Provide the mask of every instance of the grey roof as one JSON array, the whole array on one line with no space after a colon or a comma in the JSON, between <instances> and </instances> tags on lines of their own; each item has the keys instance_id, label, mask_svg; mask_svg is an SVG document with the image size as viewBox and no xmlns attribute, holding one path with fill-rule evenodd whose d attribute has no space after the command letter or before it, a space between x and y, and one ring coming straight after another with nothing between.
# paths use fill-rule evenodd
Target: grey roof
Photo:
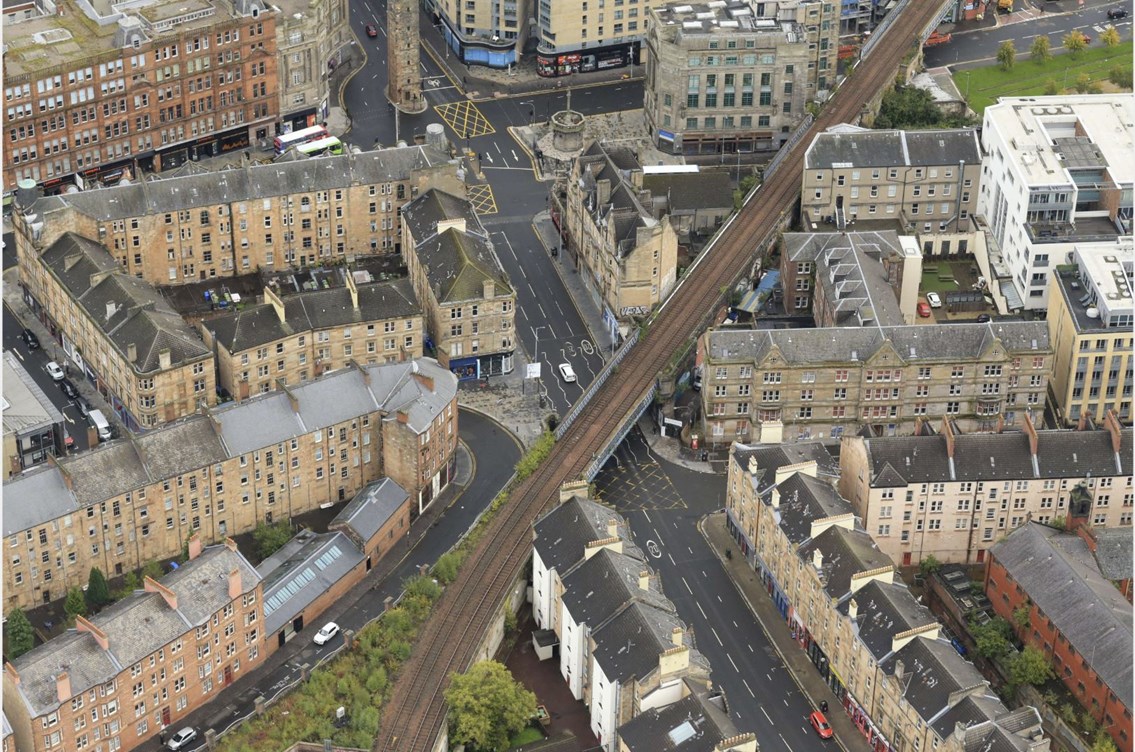
<instances>
[{"instance_id":1,"label":"grey roof","mask_svg":"<svg viewBox=\"0 0 1135 752\"><path fill-rule=\"evenodd\" d=\"M834 309L835 326L864 326L870 323L886 325L901 325L904 321L895 293L890 284L883 263L884 259L904 256L897 232L892 231L840 233L788 233L783 236L784 252L792 262L814 261L816 285L824 289L826 305Z\"/></svg>"},{"instance_id":2,"label":"grey roof","mask_svg":"<svg viewBox=\"0 0 1135 752\"><path fill-rule=\"evenodd\" d=\"M18 690L33 718L59 707L55 678L61 671L67 671L73 696L115 678L121 671L208 621L209 617L228 603L228 574L235 569L240 572L242 593L254 591L261 577L241 554L227 545L207 547L199 556L163 578L160 583L177 595L177 609L170 608L161 594L139 590L89 620L107 635L108 649L104 651L91 634L73 629L11 661L20 678Z\"/></svg>"},{"instance_id":3,"label":"grey roof","mask_svg":"<svg viewBox=\"0 0 1135 752\"><path fill-rule=\"evenodd\" d=\"M848 594L853 576L863 572L893 566L892 560L878 549L872 537L862 530L851 530L833 525L799 547L797 551L805 566L815 567L815 552L819 550L821 557L820 579L827 594L834 599L839 599Z\"/></svg>"},{"instance_id":4,"label":"grey roof","mask_svg":"<svg viewBox=\"0 0 1135 752\"><path fill-rule=\"evenodd\" d=\"M972 703L971 710L989 713L992 717L987 720L978 720L966 725L961 733L961 749L965 752L1032 752L1043 747L1044 733L1039 712L1031 704L1012 711L1005 710L996 699L983 695L969 695L957 707ZM952 723L948 728L945 724L951 713L947 713L933 726L944 734L954 732L956 728Z\"/></svg>"},{"instance_id":5,"label":"grey roof","mask_svg":"<svg viewBox=\"0 0 1135 752\"><path fill-rule=\"evenodd\" d=\"M71 207L100 221L104 221L192 209L207 204L243 201L342 188L353 185L377 184L406 179L414 171L448 163L448 156L432 145L377 150L267 165L250 164L236 169L143 181L128 185L39 198L28 211L42 216L65 207Z\"/></svg>"},{"instance_id":6,"label":"grey roof","mask_svg":"<svg viewBox=\"0 0 1135 752\"><path fill-rule=\"evenodd\" d=\"M819 441L811 441L788 444L748 445L737 443L733 444L733 459L738 463L758 492L763 494L773 487L777 470L781 467L815 461L818 475L834 478L839 477L839 463ZM755 476L749 473L749 458L756 459L757 472Z\"/></svg>"},{"instance_id":7,"label":"grey roof","mask_svg":"<svg viewBox=\"0 0 1135 752\"><path fill-rule=\"evenodd\" d=\"M990 322L985 324L965 323L944 323L933 326L917 325L765 330L711 329L706 334L709 363L730 362L759 363L774 350L789 364L814 364L863 362L888 345L901 363L952 363L974 359L991 350L999 343L1008 354L1047 353L1050 347L1047 324L1043 322Z\"/></svg>"},{"instance_id":8,"label":"grey roof","mask_svg":"<svg viewBox=\"0 0 1135 752\"><path fill-rule=\"evenodd\" d=\"M903 697L916 711L925 722L929 723L948 708L951 694L961 691L987 691L986 683L973 664L961 657L947 640L918 636L880 662L880 668L888 675L895 676L900 660L902 664L903 676L899 681L903 688Z\"/></svg>"},{"instance_id":9,"label":"grey roof","mask_svg":"<svg viewBox=\"0 0 1135 752\"><path fill-rule=\"evenodd\" d=\"M938 623L926 608L919 604L906 586L901 583L872 580L859 589L853 596L842 601L837 608L842 613L847 615L849 602L854 598L858 610L854 628L860 640L878 661L892 651L894 636L902 632Z\"/></svg>"},{"instance_id":10,"label":"grey roof","mask_svg":"<svg viewBox=\"0 0 1135 752\"><path fill-rule=\"evenodd\" d=\"M1121 430L1121 448L1118 453L1113 450L1111 434L1107 431L1037 430L1038 439L1036 461L1034 466L1028 434L1015 432L955 435L952 463L947 450L947 438L942 435L863 438L871 471L871 482L873 487L900 487L910 484L957 481L986 481L1008 479L1120 476L1132 473L1133 431L1129 428Z\"/></svg>"},{"instance_id":11,"label":"grey roof","mask_svg":"<svg viewBox=\"0 0 1135 752\"><path fill-rule=\"evenodd\" d=\"M805 169L827 169L837 165L851 167L954 166L963 161L971 166L981 162L981 152L976 129L958 129L915 131L881 130L837 131L832 129L816 135L805 156Z\"/></svg>"},{"instance_id":12,"label":"grey roof","mask_svg":"<svg viewBox=\"0 0 1135 752\"><path fill-rule=\"evenodd\" d=\"M203 322L222 346L231 353L258 347L300 333L356 324L403 318L422 314L422 310L415 297L412 285L407 278L358 286L358 306L354 307L350 290L342 287L300 293L284 297L284 320L280 319L274 306L268 302Z\"/></svg>"},{"instance_id":13,"label":"grey roof","mask_svg":"<svg viewBox=\"0 0 1135 752\"><path fill-rule=\"evenodd\" d=\"M364 554L344 533L336 532L316 535L306 529L257 567L264 579L263 591L265 635L273 636L315 600L326 592L365 558Z\"/></svg>"},{"instance_id":14,"label":"grey roof","mask_svg":"<svg viewBox=\"0 0 1135 752\"><path fill-rule=\"evenodd\" d=\"M287 393L276 391L239 403L229 403L215 409L211 416L190 416L135 437L108 442L93 450L58 459L58 467L47 466L24 473L5 483L4 534L9 536L163 479L186 473L320 429L339 421L381 409L387 413L385 420L396 420L399 412L407 414L407 425L418 434L428 429L433 419L450 405L458 389L456 377L433 360L425 357L411 362L362 366L370 381L368 386L361 370L350 368L333 372L289 390L298 401L300 412L293 411ZM414 376L415 372L434 381L432 391Z\"/></svg>"},{"instance_id":15,"label":"grey roof","mask_svg":"<svg viewBox=\"0 0 1135 752\"><path fill-rule=\"evenodd\" d=\"M829 483L806 474L797 472L791 475L777 486L779 493L779 507L775 509L774 516L785 536L791 543L798 545L811 537L811 527L813 522L820 519L853 513L853 508Z\"/></svg>"},{"instance_id":16,"label":"grey roof","mask_svg":"<svg viewBox=\"0 0 1135 752\"><path fill-rule=\"evenodd\" d=\"M637 599L662 610L674 612L674 605L657 589L656 580L647 563L639 556L633 556L604 549L569 570L561 577L564 588L561 602L576 624L586 624L593 630L601 625L629 600ZM644 572L648 574L651 587L645 590L641 589L639 576Z\"/></svg>"},{"instance_id":17,"label":"grey roof","mask_svg":"<svg viewBox=\"0 0 1135 752\"><path fill-rule=\"evenodd\" d=\"M3 366L3 393L4 407L2 413L4 435L11 433L20 436L35 431L46 430L49 426L62 423L64 419L62 414L51 401L12 352L5 350Z\"/></svg>"},{"instance_id":18,"label":"grey roof","mask_svg":"<svg viewBox=\"0 0 1135 752\"><path fill-rule=\"evenodd\" d=\"M590 499L574 496L551 510L534 522L534 547L546 569L558 571L562 576L572 566L584 559L586 546L592 542L609 538L609 522L618 525L618 536L629 542L630 536L626 528L626 521L615 511Z\"/></svg>"},{"instance_id":19,"label":"grey roof","mask_svg":"<svg viewBox=\"0 0 1135 752\"><path fill-rule=\"evenodd\" d=\"M1030 522L1016 529L990 549L990 554L1012 577L1036 606L1116 695L1124 707L1132 707L1133 666L1132 661L1134 623L1131 605L1100 571L1084 540L1075 534L1061 532L1037 523Z\"/></svg>"},{"instance_id":20,"label":"grey roof","mask_svg":"<svg viewBox=\"0 0 1135 752\"><path fill-rule=\"evenodd\" d=\"M704 209L722 209L731 212L733 205L733 191L728 173L717 171L708 171L695 173L662 173L644 174L642 180L643 188L650 190L653 198L666 198L670 214L679 214Z\"/></svg>"},{"instance_id":21,"label":"grey roof","mask_svg":"<svg viewBox=\"0 0 1135 752\"><path fill-rule=\"evenodd\" d=\"M618 728L618 735L623 745L631 752L713 752L721 741L739 735L735 726L724 706L723 696L710 697L708 691L695 692L676 702L660 708L648 709Z\"/></svg>"},{"instance_id":22,"label":"grey roof","mask_svg":"<svg viewBox=\"0 0 1135 752\"><path fill-rule=\"evenodd\" d=\"M685 624L674 614L637 601L631 601L623 610L591 633L596 645L592 655L609 681L623 683L631 679L642 679L658 667L660 655L674 646L672 635L674 629L685 630Z\"/></svg>"},{"instance_id":23,"label":"grey roof","mask_svg":"<svg viewBox=\"0 0 1135 752\"><path fill-rule=\"evenodd\" d=\"M1133 566L1133 528L1129 526L1117 528L1093 528L1091 532L1096 542L1094 557L1101 574L1107 579L1113 582L1132 578Z\"/></svg>"},{"instance_id":24,"label":"grey roof","mask_svg":"<svg viewBox=\"0 0 1135 752\"><path fill-rule=\"evenodd\" d=\"M937 734L944 739L953 733L958 723L967 728L979 724L986 723L1005 713L1006 709L1000 700L995 695L975 692L964 697L935 719L931 725Z\"/></svg>"},{"instance_id":25,"label":"grey roof","mask_svg":"<svg viewBox=\"0 0 1135 752\"><path fill-rule=\"evenodd\" d=\"M365 546L389 519L397 513L409 497L408 493L398 484L389 478L383 478L364 487L349 501L330 523L332 529L346 528L357 536L357 543Z\"/></svg>"},{"instance_id":26,"label":"grey roof","mask_svg":"<svg viewBox=\"0 0 1135 752\"><path fill-rule=\"evenodd\" d=\"M49 269L69 295L85 311L87 316L137 374L147 374L161 371L160 354L168 349L172 368L211 357L211 353L194 330L175 312L153 286L143 280L124 273L102 245L68 231L41 253L42 264ZM129 349L133 344L136 356L130 360Z\"/></svg>"},{"instance_id":27,"label":"grey roof","mask_svg":"<svg viewBox=\"0 0 1135 752\"><path fill-rule=\"evenodd\" d=\"M434 234L437 223L449 220L464 220L469 230L484 231L471 201L433 187L402 207L401 220L410 231L415 241L419 242Z\"/></svg>"}]
</instances>

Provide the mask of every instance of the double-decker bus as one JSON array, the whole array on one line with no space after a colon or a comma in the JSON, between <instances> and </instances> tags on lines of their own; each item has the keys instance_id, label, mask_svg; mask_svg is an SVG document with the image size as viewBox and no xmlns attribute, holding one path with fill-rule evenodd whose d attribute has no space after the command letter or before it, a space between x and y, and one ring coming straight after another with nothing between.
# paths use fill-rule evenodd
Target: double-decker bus
<instances>
[{"instance_id":1,"label":"double-decker bus","mask_svg":"<svg viewBox=\"0 0 1135 752\"><path fill-rule=\"evenodd\" d=\"M292 147L308 143L314 140L326 138L329 134L324 126L320 125L315 125L289 133L277 136L274 140L275 153L278 155L282 154Z\"/></svg>"}]
</instances>

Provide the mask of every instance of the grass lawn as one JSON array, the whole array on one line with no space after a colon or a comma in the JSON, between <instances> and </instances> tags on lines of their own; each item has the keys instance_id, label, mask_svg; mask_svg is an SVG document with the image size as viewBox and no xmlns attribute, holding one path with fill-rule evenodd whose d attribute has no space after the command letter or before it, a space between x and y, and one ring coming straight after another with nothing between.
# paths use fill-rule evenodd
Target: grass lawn
<instances>
[{"instance_id":1,"label":"grass lawn","mask_svg":"<svg viewBox=\"0 0 1135 752\"><path fill-rule=\"evenodd\" d=\"M544 736L540 730L532 726L528 726L510 740L510 748L515 748L544 739Z\"/></svg>"},{"instance_id":2,"label":"grass lawn","mask_svg":"<svg viewBox=\"0 0 1135 752\"><path fill-rule=\"evenodd\" d=\"M959 90L968 100L969 105L980 117L987 106L995 103L998 97L1043 95L1047 81L1052 80L1062 90L1070 89L1081 74L1086 73L1095 82L1103 82L1105 90L1114 89L1107 81L1110 69L1119 65L1128 71L1132 70L1133 41L1128 41L1111 48L1104 47L1097 39L1093 39L1091 46L1074 56L1062 50L1060 37L1054 34L1049 37L1055 57L1044 63L1033 62L1029 57L1029 49L1018 50L1018 60L1011 71L1003 71L997 63L977 68L954 71L954 81Z\"/></svg>"},{"instance_id":3,"label":"grass lawn","mask_svg":"<svg viewBox=\"0 0 1135 752\"><path fill-rule=\"evenodd\" d=\"M929 265L930 269L924 269L921 279L920 293L924 296L926 292L933 291L942 294L959 290L959 286L954 280L958 277L953 271L951 262L940 261ZM968 262L955 262L964 263L968 264Z\"/></svg>"}]
</instances>

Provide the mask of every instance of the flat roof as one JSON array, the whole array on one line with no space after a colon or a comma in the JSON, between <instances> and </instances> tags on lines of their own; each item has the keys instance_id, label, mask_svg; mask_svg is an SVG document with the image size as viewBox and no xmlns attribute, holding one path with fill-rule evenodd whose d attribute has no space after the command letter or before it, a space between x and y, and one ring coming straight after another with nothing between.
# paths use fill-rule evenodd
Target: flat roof
<instances>
[{"instance_id":1,"label":"flat roof","mask_svg":"<svg viewBox=\"0 0 1135 752\"><path fill-rule=\"evenodd\" d=\"M21 435L32 430L63 422L63 416L11 351L5 351L3 358L3 433Z\"/></svg>"},{"instance_id":2,"label":"flat roof","mask_svg":"<svg viewBox=\"0 0 1135 752\"><path fill-rule=\"evenodd\" d=\"M1072 257L1079 270L1058 270L1054 276L1055 283L1063 296L1078 333L1093 332L1116 332L1117 324L1112 323L1112 318L1125 314L1129 317L1135 313L1130 277L1135 259L1135 248L1128 242L1123 244L1096 244L1077 246ZM1130 318L1121 327L1130 329Z\"/></svg>"}]
</instances>

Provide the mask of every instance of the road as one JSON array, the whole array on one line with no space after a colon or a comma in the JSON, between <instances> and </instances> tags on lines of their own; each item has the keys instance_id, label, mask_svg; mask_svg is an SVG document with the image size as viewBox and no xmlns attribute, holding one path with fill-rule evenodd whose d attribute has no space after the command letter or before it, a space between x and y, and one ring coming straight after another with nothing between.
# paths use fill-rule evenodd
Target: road
<instances>
[{"instance_id":1,"label":"road","mask_svg":"<svg viewBox=\"0 0 1135 752\"><path fill-rule=\"evenodd\" d=\"M508 433L494 422L478 414L462 410L459 419L459 435L475 459L475 474L467 488L446 512L424 531L417 529L418 521L411 527L411 536L424 536L381 581L364 580L272 656L260 668L243 676L222 694L223 702L214 701L196 710L176 724L176 729L191 725L200 734L194 750L204 749L204 730L211 727L219 732L252 712L256 696L273 697L298 679L305 664L312 667L343 645L342 632L323 646L316 646L310 639L325 622L334 621L344 629L358 630L383 612L385 598L399 596L404 580L417 574L419 565L431 565L457 542L478 516L506 485L520 456L520 447ZM162 749L156 736L136 748L141 752L158 752Z\"/></svg>"},{"instance_id":2,"label":"road","mask_svg":"<svg viewBox=\"0 0 1135 752\"><path fill-rule=\"evenodd\" d=\"M1031 20L960 34L954 34L950 43L925 49L925 63L927 67L956 66L969 62L995 60L998 47L1005 41L1012 40L1018 53L1026 56L1033 41L1038 35L1048 35L1054 53L1061 54L1061 38L1075 28L1092 38L1092 46L1099 46L1098 36L1107 25L1114 25L1124 40L1132 39L1132 17L1111 22L1107 18L1107 11L1112 8L1130 8L1130 3L1109 3L1098 5L1086 6L1082 9L1068 13L1056 14L1047 13ZM1046 0L1036 0L1034 5L1044 5Z\"/></svg>"},{"instance_id":3,"label":"road","mask_svg":"<svg viewBox=\"0 0 1135 752\"><path fill-rule=\"evenodd\" d=\"M481 214L482 223L490 234L503 267L516 290L518 299L517 332L529 361L542 363L542 391L561 416L574 403L602 366L601 344L595 342L533 229L532 216L547 208L548 186L536 180L528 154L506 129L548 119L551 113L566 107L567 90L487 100L470 105L457 81L450 80L430 55L423 52L420 63L428 109L420 115L399 115L397 129L400 140L411 141L414 134L423 134L429 123L445 123L450 142L481 155L481 169L492 194L492 210ZM367 60L346 86L342 97L353 122L345 140L364 149L395 143L395 112L386 97L386 6L384 0L371 0L351 4L352 26L365 48ZM626 81L592 88L572 100L573 109L591 114L641 107L642 89L640 82ZM578 376L576 384L565 383L557 373L557 365L569 362ZM438 33L428 25L428 16L423 19L423 34L435 38L434 49L443 49ZM378 27L379 37L367 39L364 26L369 23ZM454 124L469 123L470 135L454 129Z\"/></svg>"},{"instance_id":4,"label":"road","mask_svg":"<svg viewBox=\"0 0 1135 752\"><path fill-rule=\"evenodd\" d=\"M647 555L650 563L659 573L664 591L674 604L680 617L694 630L696 647L711 661L713 683L725 691L738 730L755 732L761 752L799 752L817 747L807 716L814 709L796 687L772 645L696 527L699 518L725 506L725 476L694 472L667 462L653 454L641 433L635 428L595 480L600 497L628 517L635 542Z\"/></svg>"}]
</instances>

